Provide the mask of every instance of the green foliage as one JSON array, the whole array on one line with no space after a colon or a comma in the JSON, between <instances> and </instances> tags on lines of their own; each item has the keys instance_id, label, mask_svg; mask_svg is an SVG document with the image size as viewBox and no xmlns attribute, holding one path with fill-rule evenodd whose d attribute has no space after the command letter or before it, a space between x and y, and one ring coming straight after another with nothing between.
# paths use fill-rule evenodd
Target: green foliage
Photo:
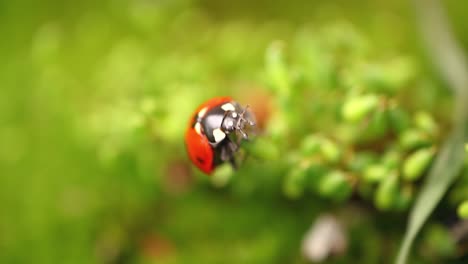
<instances>
[{"instance_id":1,"label":"green foliage","mask_svg":"<svg viewBox=\"0 0 468 264\"><path fill-rule=\"evenodd\" d=\"M335 56L328 74L335 74L332 79L325 80L321 79L307 78L294 82L293 69L302 72L310 65L299 60L290 67L286 61L286 57L295 62L294 54L287 56L284 43L275 42L266 50L267 85L270 85L278 110L274 113L270 123L283 129L268 128L266 135L275 139L271 143L279 142L276 147L282 149L283 155L296 157L289 163L290 171L285 177L283 190L288 197L297 198L306 194L309 189L302 187L307 181L312 183L311 191L329 200L345 201L352 193L366 190L363 194L363 198L374 204L379 209L385 211L405 211L411 204L415 186L411 183L423 176L432 159L440 139L439 126L428 110L411 111L418 108L417 103L408 104L398 99L402 96L411 96L408 91L394 86L404 86L410 83L414 86L424 85L425 80L418 76L415 62L406 56L403 61L400 57L381 62L370 58L371 50L361 50L357 44L349 43L346 49L333 49L340 46L341 34L352 34L353 38L345 41L370 42L349 26L339 25L333 28L334 41L339 41L329 46L322 43L322 39L326 39L330 32L325 31L308 38L302 37L297 42L306 42L310 45L291 44L292 46L303 48L306 54L315 47L322 56ZM388 76L384 71L380 74L372 73L372 81L369 81L369 68L361 67L363 63L373 64L372 70L392 66ZM339 66L353 73L352 82L348 71L341 75L333 71ZM406 74L396 74L394 67L402 67L401 71ZM285 146L280 144L287 141L293 141L291 145ZM314 123L302 122L298 120L314 120ZM316 111L310 106L318 106ZM346 27L346 32L339 27ZM281 121L275 118L279 116Z\"/></svg>"},{"instance_id":2,"label":"green foliage","mask_svg":"<svg viewBox=\"0 0 468 264\"><path fill-rule=\"evenodd\" d=\"M460 174L464 162L463 151L461 146L466 139L467 133L468 120L460 119L462 122L457 125L447 141L442 148L433 167L432 167L412 210L409 217L409 221L406 233L397 259L397 263L405 263L407 257L411 246L419 231L427 220L433 210L451 184ZM467 107L463 106L462 110Z\"/></svg>"}]
</instances>

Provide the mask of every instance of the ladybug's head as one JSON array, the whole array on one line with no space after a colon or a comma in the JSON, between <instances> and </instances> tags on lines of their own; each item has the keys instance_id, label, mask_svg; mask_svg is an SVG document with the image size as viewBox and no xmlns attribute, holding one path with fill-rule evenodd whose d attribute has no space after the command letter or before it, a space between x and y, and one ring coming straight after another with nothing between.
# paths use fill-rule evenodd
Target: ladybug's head
<instances>
[{"instance_id":1,"label":"ladybug's head","mask_svg":"<svg viewBox=\"0 0 468 264\"><path fill-rule=\"evenodd\" d=\"M248 139L248 134L244 131L246 124L252 126L256 125L252 115L247 110L249 106L248 105L244 108L241 108L241 111L236 110L232 110L226 111L221 126L222 130L229 134L234 131L238 131L244 139Z\"/></svg>"}]
</instances>

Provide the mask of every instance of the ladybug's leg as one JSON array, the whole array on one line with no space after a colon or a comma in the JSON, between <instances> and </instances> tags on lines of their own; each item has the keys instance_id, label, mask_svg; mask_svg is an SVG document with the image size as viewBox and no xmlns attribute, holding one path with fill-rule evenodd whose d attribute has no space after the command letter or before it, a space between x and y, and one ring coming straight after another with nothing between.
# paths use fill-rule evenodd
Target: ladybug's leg
<instances>
[{"instance_id":1,"label":"ladybug's leg","mask_svg":"<svg viewBox=\"0 0 468 264\"><path fill-rule=\"evenodd\" d=\"M234 153L238 151L239 147L239 144L234 143L232 140L229 140L228 144L227 142L227 145L229 148L232 154L234 155Z\"/></svg>"},{"instance_id":2,"label":"ladybug's leg","mask_svg":"<svg viewBox=\"0 0 468 264\"><path fill-rule=\"evenodd\" d=\"M233 141L229 140L229 142L227 144L227 148L229 148L231 153L230 156L229 161L235 171L236 170L238 169L238 166L235 159L235 154L238 150L239 148L239 144L234 143Z\"/></svg>"},{"instance_id":3,"label":"ladybug's leg","mask_svg":"<svg viewBox=\"0 0 468 264\"><path fill-rule=\"evenodd\" d=\"M255 124L255 123L252 119L248 118L245 118L244 115L246 114L247 110L249 107L249 105L246 105L246 106L243 110L241 114L242 119L247 122L250 126L254 126Z\"/></svg>"},{"instance_id":4,"label":"ladybug's leg","mask_svg":"<svg viewBox=\"0 0 468 264\"><path fill-rule=\"evenodd\" d=\"M243 139L247 140L248 138L248 136L246 132L241 129L238 129L238 130L241 134Z\"/></svg>"},{"instance_id":5,"label":"ladybug's leg","mask_svg":"<svg viewBox=\"0 0 468 264\"><path fill-rule=\"evenodd\" d=\"M234 143L231 139L227 138L221 147L220 152L220 157L223 162L228 162L232 165L234 169L237 169L237 165L235 159L235 154L237 151L239 147L236 143Z\"/></svg>"},{"instance_id":6,"label":"ladybug's leg","mask_svg":"<svg viewBox=\"0 0 468 264\"><path fill-rule=\"evenodd\" d=\"M230 160L229 158L229 162L234 170L237 170L238 168L237 164L233 156Z\"/></svg>"},{"instance_id":7,"label":"ladybug's leg","mask_svg":"<svg viewBox=\"0 0 468 264\"><path fill-rule=\"evenodd\" d=\"M233 142L232 141L231 139L227 138L226 138L222 145L220 147L220 157L222 161L226 161L230 160L238 149L238 145Z\"/></svg>"}]
</instances>

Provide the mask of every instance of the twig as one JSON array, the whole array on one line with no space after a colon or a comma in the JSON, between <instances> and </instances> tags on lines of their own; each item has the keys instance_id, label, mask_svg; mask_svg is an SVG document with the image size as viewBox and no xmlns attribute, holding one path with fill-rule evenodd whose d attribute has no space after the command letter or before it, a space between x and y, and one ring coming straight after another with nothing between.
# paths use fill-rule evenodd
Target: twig
<instances>
[{"instance_id":1,"label":"twig","mask_svg":"<svg viewBox=\"0 0 468 264\"><path fill-rule=\"evenodd\" d=\"M441 75L447 82L450 88L454 91L457 102L455 112L455 121L463 121L468 117L464 107L468 100L468 64L466 56L460 46L457 42L453 34L447 18L439 1L437 0L413 0L414 8L416 12L417 21L426 45L430 56Z\"/></svg>"}]
</instances>

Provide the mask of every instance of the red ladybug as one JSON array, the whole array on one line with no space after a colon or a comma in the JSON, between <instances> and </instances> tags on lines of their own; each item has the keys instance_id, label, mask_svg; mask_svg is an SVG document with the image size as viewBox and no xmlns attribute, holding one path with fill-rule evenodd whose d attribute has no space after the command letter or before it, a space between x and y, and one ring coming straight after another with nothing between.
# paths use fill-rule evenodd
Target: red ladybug
<instances>
[{"instance_id":1,"label":"red ladybug","mask_svg":"<svg viewBox=\"0 0 468 264\"><path fill-rule=\"evenodd\" d=\"M244 130L246 124L251 126L255 125L252 115L247 110L248 106L244 108L230 97L216 97L207 101L198 107L190 120L185 136L186 149L191 160L198 168L207 174L211 174L216 167L225 162L229 162L236 168L234 157L239 148L239 144L242 139L248 139L248 135Z\"/></svg>"}]
</instances>

